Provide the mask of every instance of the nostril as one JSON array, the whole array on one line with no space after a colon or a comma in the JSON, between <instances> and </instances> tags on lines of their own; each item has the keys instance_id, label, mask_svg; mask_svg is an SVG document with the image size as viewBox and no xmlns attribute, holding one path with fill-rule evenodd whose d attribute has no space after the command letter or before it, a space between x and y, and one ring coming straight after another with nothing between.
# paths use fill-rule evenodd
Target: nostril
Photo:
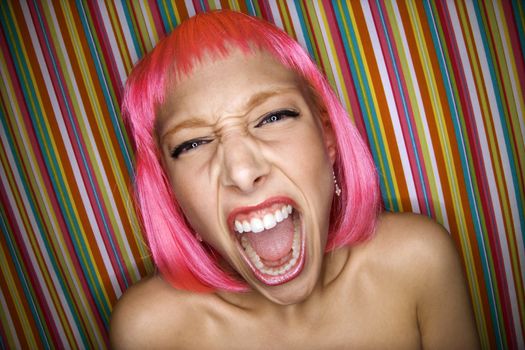
<instances>
[{"instance_id":1,"label":"nostril","mask_svg":"<svg viewBox=\"0 0 525 350\"><path fill-rule=\"evenodd\" d=\"M258 184L258 183L262 182L263 178L263 176L260 176L258 177L254 180L255 185L256 184Z\"/></svg>"}]
</instances>

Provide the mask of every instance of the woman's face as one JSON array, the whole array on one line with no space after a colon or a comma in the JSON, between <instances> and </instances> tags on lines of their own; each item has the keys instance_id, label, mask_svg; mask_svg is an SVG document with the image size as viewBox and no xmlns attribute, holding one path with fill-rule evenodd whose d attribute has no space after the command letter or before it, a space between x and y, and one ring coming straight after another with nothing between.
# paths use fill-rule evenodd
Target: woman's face
<instances>
[{"instance_id":1,"label":"woman's face","mask_svg":"<svg viewBox=\"0 0 525 350\"><path fill-rule=\"evenodd\" d=\"M274 302L281 304L291 304L301 301L309 295L319 278L328 229L333 190L332 166L335 155L335 143L331 132L323 129L316 107L304 83L298 76L264 53L247 56L235 51L227 58L206 61L196 67L189 76L182 78L167 95L157 119L157 134L164 164L177 200L192 228L228 262L255 289Z\"/></svg>"}]
</instances>

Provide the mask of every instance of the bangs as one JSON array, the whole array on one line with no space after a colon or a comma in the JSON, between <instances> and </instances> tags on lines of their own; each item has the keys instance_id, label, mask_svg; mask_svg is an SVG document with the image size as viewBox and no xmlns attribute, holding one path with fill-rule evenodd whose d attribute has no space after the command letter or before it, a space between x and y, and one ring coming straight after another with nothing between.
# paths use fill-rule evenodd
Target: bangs
<instances>
[{"instance_id":1,"label":"bangs","mask_svg":"<svg viewBox=\"0 0 525 350\"><path fill-rule=\"evenodd\" d=\"M270 23L233 11L216 11L198 14L180 25L135 66L126 83L122 108L122 114L134 142L136 158L135 191L137 207L154 260L160 272L174 287L194 291L213 290L244 291L248 289L246 283L222 268L218 256L209 252L197 241L182 214L163 168L154 128L159 107L163 105L169 89L185 76L189 76L198 65L228 57L236 50L248 55L266 52L287 68L297 73L311 90L320 109L331 125L336 138L338 151L334 170L343 191L341 197L334 197L327 247L327 251L346 245L365 240L373 234L379 207L379 195L375 167L365 144L325 78L303 48L284 32Z\"/></svg>"}]
</instances>

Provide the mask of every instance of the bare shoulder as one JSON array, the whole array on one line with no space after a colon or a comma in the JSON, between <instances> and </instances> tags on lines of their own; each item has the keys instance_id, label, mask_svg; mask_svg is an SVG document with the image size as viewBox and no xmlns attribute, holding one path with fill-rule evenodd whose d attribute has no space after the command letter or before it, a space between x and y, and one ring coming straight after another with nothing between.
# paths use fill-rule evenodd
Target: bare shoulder
<instances>
[{"instance_id":1,"label":"bare shoulder","mask_svg":"<svg viewBox=\"0 0 525 350\"><path fill-rule=\"evenodd\" d=\"M391 274L388 279L403 286L404 292L396 296L406 302L415 304L423 348L460 348L464 349L477 348L479 344L469 296L461 262L454 241L443 227L431 219L421 215L411 214L387 214L380 216L375 237L362 247L373 264L382 267L379 271L383 274Z\"/></svg>"},{"instance_id":2,"label":"bare shoulder","mask_svg":"<svg viewBox=\"0 0 525 350\"><path fill-rule=\"evenodd\" d=\"M411 282L418 275L426 273L433 264L442 265L446 263L458 264L458 255L453 241L447 231L440 225L431 219L424 216L410 213L384 213L378 220L376 232L372 239L359 246L355 249L367 264L379 268L384 267L401 278L405 277Z\"/></svg>"},{"instance_id":3,"label":"bare shoulder","mask_svg":"<svg viewBox=\"0 0 525 350\"><path fill-rule=\"evenodd\" d=\"M423 258L428 264L452 260L457 260L457 252L454 243L449 234L442 226L433 220L425 216L411 213L384 213L379 220L375 240L378 248L387 250L396 256L389 256L389 258L395 258L401 260L400 263L406 262L413 263L415 259Z\"/></svg>"},{"instance_id":4,"label":"bare shoulder","mask_svg":"<svg viewBox=\"0 0 525 350\"><path fill-rule=\"evenodd\" d=\"M188 306L187 299L184 292L175 290L158 276L154 276L145 279L130 287L119 300L112 312L110 327L110 340L113 349L130 349L155 348L157 343L161 344L168 334L172 335L177 332L184 334L184 326L185 310Z\"/></svg>"},{"instance_id":5,"label":"bare shoulder","mask_svg":"<svg viewBox=\"0 0 525 350\"><path fill-rule=\"evenodd\" d=\"M386 264L391 272L396 275L409 291L413 293L413 299L420 303L432 284L435 287L446 286L455 275L462 279L462 267L456 247L453 240L445 229L433 220L425 216L409 213L385 213L380 217L375 236L367 248L373 251L367 255L375 258L378 265Z\"/></svg>"}]
</instances>

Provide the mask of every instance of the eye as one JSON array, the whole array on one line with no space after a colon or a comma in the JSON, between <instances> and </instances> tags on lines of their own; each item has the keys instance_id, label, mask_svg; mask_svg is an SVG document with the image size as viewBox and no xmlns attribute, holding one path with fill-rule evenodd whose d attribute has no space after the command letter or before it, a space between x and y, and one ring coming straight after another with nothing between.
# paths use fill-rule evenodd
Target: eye
<instances>
[{"instance_id":1,"label":"eye","mask_svg":"<svg viewBox=\"0 0 525 350\"><path fill-rule=\"evenodd\" d=\"M291 118L295 118L299 116L299 112L296 111L292 109L283 109L281 110L273 111L263 116L259 122L255 127L257 128L265 125L281 121L282 120L291 117Z\"/></svg>"},{"instance_id":2,"label":"eye","mask_svg":"<svg viewBox=\"0 0 525 350\"><path fill-rule=\"evenodd\" d=\"M186 153L195 149L201 146L202 145L207 144L213 141L213 139L193 139L188 141L184 142L178 146L176 146L170 153L171 157L176 159L182 154Z\"/></svg>"}]
</instances>

